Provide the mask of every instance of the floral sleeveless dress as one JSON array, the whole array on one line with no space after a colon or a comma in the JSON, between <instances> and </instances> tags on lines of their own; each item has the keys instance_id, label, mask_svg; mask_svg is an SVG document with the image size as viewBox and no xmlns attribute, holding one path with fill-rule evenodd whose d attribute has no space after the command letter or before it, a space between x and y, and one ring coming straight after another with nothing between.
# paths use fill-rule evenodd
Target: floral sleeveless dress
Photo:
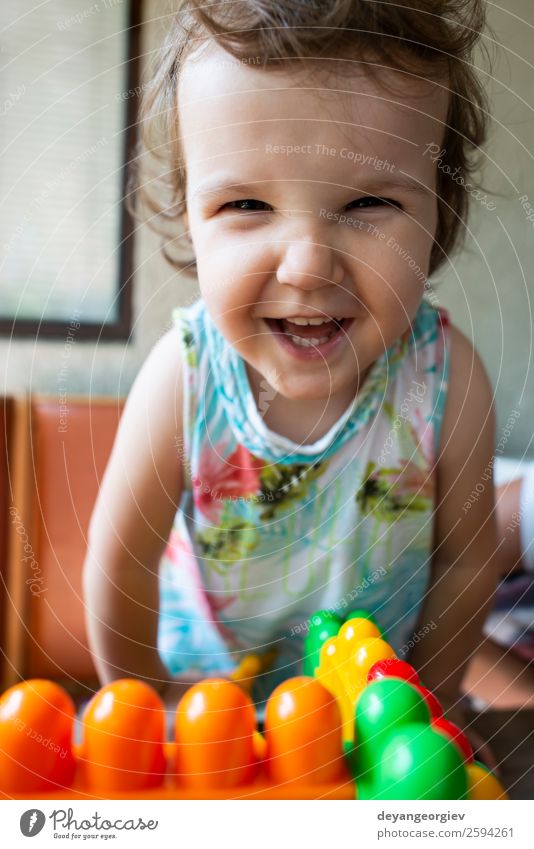
<instances>
[{"instance_id":1,"label":"floral sleeveless dress","mask_svg":"<svg viewBox=\"0 0 534 849\"><path fill-rule=\"evenodd\" d=\"M300 445L268 429L254 400L244 362L215 327L201 299L189 307L174 309L173 320L181 329L184 388L183 440L177 446L177 462L182 462L184 473L183 495L160 567L160 613L157 649L172 675L193 667L209 674L227 674L248 653L274 656L270 669L256 682L255 697L262 701L281 680L301 672L303 643L313 611L326 608L343 616L361 607L373 614L399 656L406 655L417 640L418 619L430 577L437 452L446 395L448 366L448 314L423 300L409 330L373 364L361 389L334 427L314 444Z\"/></svg>"}]
</instances>

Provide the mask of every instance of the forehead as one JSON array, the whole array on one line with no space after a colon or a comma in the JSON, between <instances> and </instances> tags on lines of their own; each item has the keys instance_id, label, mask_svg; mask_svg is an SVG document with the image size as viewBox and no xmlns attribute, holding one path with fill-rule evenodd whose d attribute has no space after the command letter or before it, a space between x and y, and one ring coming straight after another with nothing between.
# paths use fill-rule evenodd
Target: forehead
<instances>
[{"instance_id":1,"label":"forehead","mask_svg":"<svg viewBox=\"0 0 534 849\"><path fill-rule=\"evenodd\" d=\"M270 146L288 144L326 145L331 150L349 149L363 155L372 153L421 174L426 171L429 178L436 168L422 153L430 143L440 143L443 135L448 105L447 82L437 83L389 70L379 70L375 76L366 73L359 62L350 63L349 72L336 70L330 65L326 74L319 65L296 69L294 63L272 71L237 60L213 42L208 42L186 59L178 85L178 110L181 136L189 179L198 173L232 164L237 167L248 159L265 160L261 155ZM347 159L331 157L337 161L324 166L330 173L347 166ZM306 160L300 156L299 168Z\"/></svg>"}]
</instances>

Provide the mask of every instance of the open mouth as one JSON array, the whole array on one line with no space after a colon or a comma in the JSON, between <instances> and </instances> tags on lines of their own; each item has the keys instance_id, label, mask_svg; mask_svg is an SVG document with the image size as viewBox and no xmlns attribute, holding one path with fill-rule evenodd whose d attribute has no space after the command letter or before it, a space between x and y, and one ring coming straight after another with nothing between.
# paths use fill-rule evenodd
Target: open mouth
<instances>
[{"instance_id":1,"label":"open mouth","mask_svg":"<svg viewBox=\"0 0 534 849\"><path fill-rule=\"evenodd\" d=\"M292 345L301 348L319 348L332 340L343 332L352 322L353 318L332 319L319 325L297 324L287 319L276 319L266 318L265 321L273 333L283 334Z\"/></svg>"}]
</instances>

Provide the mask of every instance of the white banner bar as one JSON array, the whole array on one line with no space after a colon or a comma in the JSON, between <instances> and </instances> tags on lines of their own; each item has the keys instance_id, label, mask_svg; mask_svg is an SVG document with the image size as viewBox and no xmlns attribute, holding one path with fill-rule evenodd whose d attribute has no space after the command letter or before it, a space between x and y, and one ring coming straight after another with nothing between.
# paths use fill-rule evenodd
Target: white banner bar
<instances>
[{"instance_id":1,"label":"white banner bar","mask_svg":"<svg viewBox=\"0 0 534 849\"><path fill-rule=\"evenodd\" d=\"M63 801L59 800L13 801L1 802L0 813L2 825L1 845L7 847L57 847L65 844L149 847L181 849L281 849L293 846L330 847L334 845L344 849L403 846L424 849L492 847L530 849L534 844L530 801L478 802L242 801L172 801L148 800ZM35 836L36 844L29 844L28 839Z\"/></svg>"}]
</instances>

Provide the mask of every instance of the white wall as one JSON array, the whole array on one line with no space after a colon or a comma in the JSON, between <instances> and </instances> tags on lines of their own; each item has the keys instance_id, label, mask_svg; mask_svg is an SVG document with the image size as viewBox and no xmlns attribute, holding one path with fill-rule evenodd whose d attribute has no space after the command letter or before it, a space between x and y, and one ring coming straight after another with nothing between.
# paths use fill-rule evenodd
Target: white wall
<instances>
[{"instance_id":1,"label":"white wall","mask_svg":"<svg viewBox=\"0 0 534 849\"><path fill-rule=\"evenodd\" d=\"M534 377L531 365L532 331L531 308L534 292L534 222L529 222L518 198L526 194L534 208L534 168L530 151L534 150L534 70L529 63L534 26L534 10L530 0L507 0L506 11L489 5L489 20L502 46L498 48L492 79L488 79L494 122L483 175L485 185L495 193L496 210L491 212L475 201L466 250L452 261L450 267L435 279L437 300L449 309L453 321L474 340L491 377L496 394L499 433L513 410L521 411L504 450L511 454L534 453L531 443L534 414ZM70 393L125 394L149 349L168 326L172 307L189 301L196 288L190 278L177 274L160 256L156 237L145 231L137 241L133 332L129 344L77 342L66 346L64 341L16 340L0 339L0 372L3 388L9 392L29 390L58 394L58 381L60 372ZM165 19L153 20L145 35L145 49L148 54L160 28L165 26ZM153 16L162 2L145 4Z\"/></svg>"},{"instance_id":2,"label":"white wall","mask_svg":"<svg viewBox=\"0 0 534 849\"><path fill-rule=\"evenodd\" d=\"M455 258L447 272L436 277L436 291L440 302L450 309L452 319L474 342L483 359L495 389L498 418L498 442L512 410L521 412L506 445L505 453L520 455L526 452L534 457L534 446L531 442L534 429L534 371L532 363L532 312L534 301L534 220L528 221L519 199L526 194L534 211L534 75L532 46L534 31L534 8L530 0L507 0L505 10L489 3L489 22L501 44L497 49L491 79L487 80L492 114L491 140L487 147L483 177L484 186L496 193L492 198L497 208L492 212L474 201L470 235L464 252Z\"/></svg>"}]
</instances>

